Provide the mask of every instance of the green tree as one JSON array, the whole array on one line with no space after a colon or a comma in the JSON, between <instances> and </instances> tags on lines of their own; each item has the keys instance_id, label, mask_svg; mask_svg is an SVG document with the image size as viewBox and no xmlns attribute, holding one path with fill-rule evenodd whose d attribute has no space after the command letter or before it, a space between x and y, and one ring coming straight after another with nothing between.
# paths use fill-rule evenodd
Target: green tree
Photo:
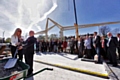
<instances>
[{"instance_id":1,"label":"green tree","mask_svg":"<svg viewBox=\"0 0 120 80\"><path fill-rule=\"evenodd\" d=\"M5 41L6 43L10 43L11 42L11 38L7 38Z\"/></svg>"},{"instance_id":2,"label":"green tree","mask_svg":"<svg viewBox=\"0 0 120 80\"><path fill-rule=\"evenodd\" d=\"M57 39L58 37L58 35L56 34L51 34L50 37L50 39Z\"/></svg>"},{"instance_id":3,"label":"green tree","mask_svg":"<svg viewBox=\"0 0 120 80\"><path fill-rule=\"evenodd\" d=\"M43 35L39 35L38 38L40 40L44 40L45 38L45 36Z\"/></svg>"}]
</instances>

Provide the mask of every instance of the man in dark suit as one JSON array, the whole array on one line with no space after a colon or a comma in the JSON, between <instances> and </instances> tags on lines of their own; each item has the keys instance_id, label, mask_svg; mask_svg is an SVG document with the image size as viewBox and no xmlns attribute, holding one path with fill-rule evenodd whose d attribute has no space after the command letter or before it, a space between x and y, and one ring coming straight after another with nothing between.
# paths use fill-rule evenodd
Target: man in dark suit
<instances>
[{"instance_id":1,"label":"man in dark suit","mask_svg":"<svg viewBox=\"0 0 120 80\"><path fill-rule=\"evenodd\" d=\"M26 43L25 50L25 54L24 52L25 56L25 63L29 65L30 67L28 71L28 76L32 74L33 72L33 63L34 49L34 44L37 42L35 37L34 36L34 31L30 31L29 34L30 37L24 42Z\"/></svg>"},{"instance_id":2,"label":"man in dark suit","mask_svg":"<svg viewBox=\"0 0 120 80\"><path fill-rule=\"evenodd\" d=\"M75 51L74 50L75 45L75 41L74 38L71 38L70 49L71 49L71 53L72 55Z\"/></svg>"},{"instance_id":3,"label":"man in dark suit","mask_svg":"<svg viewBox=\"0 0 120 80\"><path fill-rule=\"evenodd\" d=\"M83 56L84 45L84 41L81 36L80 38L79 36L77 45L78 47L78 58L82 58Z\"/></svg>"},{"instance_id":4,"label":"man in dark suit","mask_svg":"<svg viewBox=\"0 0 120 80\"><path fill-rule=\"evenodd\" d=\"M118 48L119 59L120 61L120 33L118 33L117 36L118 43L118 47L117 50Z\"/></svg>"},{"instance_id":5,"label":"man in dark suit","mask_svg":"<svg viewBox=\"0 0 120 80\"><path fill-rule=\"evenodd\" d=\"M113 64L113 66L118 66L117 59L116 48L118 47L118 43L117 38L112 36L112 33L108 32L107 34L108 38L108 44L107 42L108 52L108 56L111 64Z\"/></svg>"},{"instance_id":6,"label":"man in dark suit","mask_svg":"<svg viewBox=\"0 0 120 80\"><path fill-rule=\"evenodd\" d=\"M96 53L95 49L93 45L93 38L94 38L92 34L90 34L89 37L91 41L90 44L91 42L91 55L93 59L94 57L94 56Z\"/></svg>"},{"instance_id":7,"label":"man in dark suit","mask_svg":"<svg viewBox=\"0 0 120 80\"><path fill-rule=\"evenodd\" d=\"M40 42L37 38L36 47L36 53L39 53L39 46Z\"/></svg>"},{"instance_id":8,"label":"man in dark suit","mask_svg":"<svg viewBox=\"0 0 120 80\"><path fill-rule=\"evenodd\" d=\"M100 53L101 49L101 46L100 39L101 41L100 36L97 35L97 32L94 32L94 43L93 44L97 54L98 58L97 64L98 63L102 63L101 56L101 51Z\"/></svg>"}]
</instances>

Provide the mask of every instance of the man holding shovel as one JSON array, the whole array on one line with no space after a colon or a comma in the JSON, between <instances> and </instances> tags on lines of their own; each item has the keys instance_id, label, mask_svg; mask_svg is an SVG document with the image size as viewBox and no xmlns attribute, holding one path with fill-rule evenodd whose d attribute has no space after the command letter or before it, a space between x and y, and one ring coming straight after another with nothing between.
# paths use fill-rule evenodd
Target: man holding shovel
<instances>
[{"instance_id":1,"label":"man holding shovel","mask_svg":"<svg viewBox=\"0 0 120 80\"><path fill-rule=\"evenodd\" d=\"M37 42L35 37L34 36L34 31L30 31L29 33L29 37L28 38L25 42L26 43L25 50L25 54L24 52L25 58L25 63L29 65L30 67L28 71L28 76L32 74L33 72L33 63L34 49L34 44Z\"/></svg>"}]
</instances>

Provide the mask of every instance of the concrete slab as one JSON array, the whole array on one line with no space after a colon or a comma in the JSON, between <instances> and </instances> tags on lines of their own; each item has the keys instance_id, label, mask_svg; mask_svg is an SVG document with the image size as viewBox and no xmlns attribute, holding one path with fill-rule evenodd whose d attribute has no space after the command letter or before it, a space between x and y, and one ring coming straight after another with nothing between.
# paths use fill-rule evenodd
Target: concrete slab
<instances>
[{"instance_id":1,"label":"concrete slab","mask_svg":"<svg viewBox=\"0 0 120 80\"><path fill-rule=\"evenodd\" d=\"M78 55L74 55L62 53L62 55L60 54L44 54L46 55L42 54L39 56L40 55L35 55L35 58L33 59L43 61L55 64L58 64L66 66L70 66L76 68L85 69L83 70L88 70L96 72L98 72L102 73L107 74L107 70L106 72L105 69L104 65L100 64L96 64L92 62L81 61L81 59L78 59L74 60L77 56Z\"/></svg>"},{"instance_id":2,"label":"concrete slab","mask_svg":"<svg viewBox=\"0 0 120 80\"><path fill-rule=\"evenodd\" d=\"M120 80L120 75L119 77L120 73L120 62L117 67L114 67L110 64L108 64L104 63L105 66L107 71L109 74L110 79L113 80Z\"/></svg>"},{"instance_id":3,"label":"concrete slab","mask_svg":"<svg viewBox=\"0 0 120 80\"><path fill-rule=\"evenodd\" d=\"M40 73L30 78L26 79L27 80L109 80L107 79L102 78L89 75L83 74L84 73L79 73L67 70L55 67L47 65L42 64L35 62L34 63L34 72L35 72L39 70L47 67L55 69L52 71L47 71L47 70Z\"/></svg>"}]
</instances>

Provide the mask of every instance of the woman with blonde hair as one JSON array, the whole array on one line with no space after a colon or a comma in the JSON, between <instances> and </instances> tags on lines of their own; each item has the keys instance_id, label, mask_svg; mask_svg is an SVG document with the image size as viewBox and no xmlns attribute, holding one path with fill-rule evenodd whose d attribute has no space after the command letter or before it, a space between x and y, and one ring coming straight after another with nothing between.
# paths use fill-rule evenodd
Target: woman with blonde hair
<instances>
[{"instance_id":1,"label":"woman with blonde hair","mask_svg":"<svg viewBox=\"0 0 120 80\"><path fill-rule=\"evenodd\" d=\"M21 39L22 41L21 36L22 30L19 28L17 28L14 33L11 37L11 49L12 57L14 57L15 52L18 47L18 52L19 60L23 61L22 60L23 56L22 50ZM17 57L16 55L15 57Z\"/></svg>"}]
</instances>

